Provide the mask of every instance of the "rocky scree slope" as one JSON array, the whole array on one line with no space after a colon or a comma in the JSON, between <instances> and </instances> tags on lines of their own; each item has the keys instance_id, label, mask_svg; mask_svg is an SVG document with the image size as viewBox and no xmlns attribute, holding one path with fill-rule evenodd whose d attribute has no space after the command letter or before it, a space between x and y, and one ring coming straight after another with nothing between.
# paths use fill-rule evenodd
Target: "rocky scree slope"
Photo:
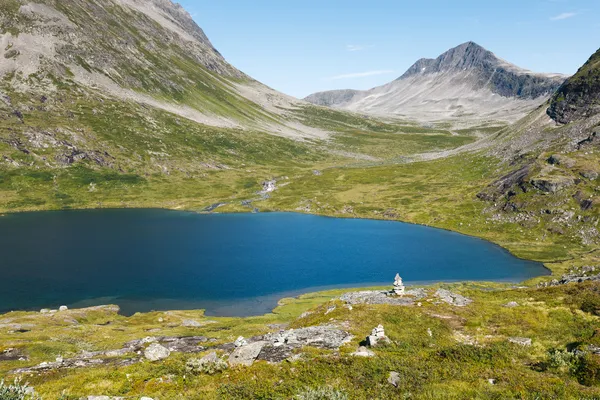
<instances>
[{"instance_id":1,"label":"rocky scree slope","mask_svg":"<svg viewBox=\"0 0 600 400\"><path fill-rule=\"evenodd\" d=\"M305 100L317 104L350 110L376 114L400 116L425 121L436 121L450 119L481 122L487 120L513 122L521 118L544 102L562 84L566 77L559 74L546 74L536 73L522 69L499 58L491 52L471 41L449 50L435 59L420 59L396 80L385 85L366 91L331 91L318 93L308 96Z\"/></svg>"}]
</instances>

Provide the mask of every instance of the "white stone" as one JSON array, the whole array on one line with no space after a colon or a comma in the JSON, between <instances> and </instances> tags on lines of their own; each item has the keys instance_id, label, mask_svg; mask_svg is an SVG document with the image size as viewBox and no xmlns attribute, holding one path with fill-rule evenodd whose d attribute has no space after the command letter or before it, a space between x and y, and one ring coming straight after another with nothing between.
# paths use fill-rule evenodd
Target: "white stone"
<instances>
[{"instance_id":1,"label":"white stone","mask_svg":"<svg viewBox=\"0 0 600 400\"><path fill-rule=\"evenodd\" d=\"M236 348L244 346L248 344L248 343L242 335L235 340L234 344Z\"/></svg>"},{"instance_id":2,"label":"white stone","mask_svg":"<svg viewBox=\"0 0 600 400\"><path fill-rule=\"evenodd\" d=\"M50 313L50 309L42 309L41 308L40 313L45 314L46 314Z\"/></svg>"},{"instance_id":3,"label":"white stone","mask_svg":"<svg viewBox=\"0 0 600 400\"><path fill-rule=\"evenodd\" d=\"M67 311L68 309L68 307L64 305L62 306L60 306L59 311L62 312Z\"/></svg>"},{"instance_id":4,"label":"white stone","mask_svg":"<svg viewBox=\"0 0 600 400\"><path fill-rule=\"evenodd\" d=\"M163 346L157 343L153 343L145 349L144 354L145 358L151 361L157 361L165 359L170 356L170 351Z\"/></svg>"}]
</instances>

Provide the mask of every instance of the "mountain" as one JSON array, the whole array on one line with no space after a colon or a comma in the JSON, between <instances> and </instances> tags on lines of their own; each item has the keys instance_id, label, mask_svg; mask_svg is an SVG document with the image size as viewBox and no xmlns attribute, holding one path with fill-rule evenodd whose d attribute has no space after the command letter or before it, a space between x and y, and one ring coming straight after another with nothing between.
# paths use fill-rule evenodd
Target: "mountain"
<instances>
[{"instance_id":1,"label":"mountain","mask_svg":"<svg viewBox=\"0 0 600 400\"><path fill-rule=\"evenodd\" d=\"M594 115L600 113L600 50L598 50L578 71L575 75L566 81L559 89L552 99L551 105L548 110L548 115L559 123L568 123L578 119L589 117Z\"/></svg>"},{"instance_id":2,"label":"mountain","mask_svg":"<svg viewBox=\"0 0 600 400\"><path fill-rule=\"evenodd\" d=\"M385 85L365 91L327 91L310 95L305 100L315 104L324 105L353 111L402 117L425 121L437 121L446 119L515 121L543 103L566 79L564 75L535 73L520 68L499 58L476 43L468 42L449 50L435 59L420 59L399 78Z\"/></svg>"},{"instance_id":3,"label":"mountain","mask_svg":"<svg viewBox=\"0 0 600 400\"><path fill-rule=\"evenodd\" d=\"M229 64L214 47L203 31L182 7L168 0L43 0L32 2L21 0L3 0L0 5L1 43L0 75L3 79L3 92L9 96L12 91L34 94L48 98L61 91L79 91L94 95L101 95L166 111L195 122L217 127L259 130L292 138L325 137L328 133L298 123L289 110L303 105L301 101L275 91L249 77Z\"/></svg>"}]
</instances>

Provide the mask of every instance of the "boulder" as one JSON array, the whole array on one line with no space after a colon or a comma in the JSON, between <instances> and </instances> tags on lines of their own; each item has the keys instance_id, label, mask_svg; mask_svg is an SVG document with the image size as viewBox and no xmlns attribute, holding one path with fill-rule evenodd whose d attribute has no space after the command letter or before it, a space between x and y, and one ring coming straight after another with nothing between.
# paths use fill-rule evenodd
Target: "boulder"
<instances>
[{"instance_id":1,"label":"boulder","mask_svg":"<svg viewBox=\"0 0 600 400\"><path fill-rule=\"evenodd\" d=\"M63 312L68 310L68 307L64 305L62 306L60 306L59 309L60 312Z\"/></svg>"},{"instance_id":2,"label":"boulder","mask_svg":"<svg viewBox=\"0 0 600 400\"><path fill-rule=\"evenodd\" d=\"M397 372L394 371L390 372L387 380L389 384L390 384L395 387L398 387L400 383L400 374Z\"/></svg>"},{"instance_id":3,"label":"boulder","mask_svg":"<svg viewBox=\"0 0 600 400\"><path fill-rule=\"evenodd\" d=\"M571 177L559 176L550 176L546 177L537 177L532 179L530 183L537 189L543 192L548 193L556 193L575 184L575 180Z\"/></svg>"},{"instance_id":4,"label":"boulder","mask_svg":"<svg viewBox=\"0 0 600 400\"><path fill-rule=\"evenodd\" d=\"M257 358L263 348L267 343L266 341L260 341L236 348L229 358L229 365L234 366L251 366Z\"/></svg>"},{"instance_id":5,"label":"boulder","mask_svg":"<svg viewBox=\"0 0 600 400\"><path fill-rule=\"evenodd\" d=\"M169 357L171 352L165 347L157 343L152 343L145 349L144 353L144 357L150 361L159 361L165 359Z\"/></svg>"},{"instance_id":6,"label":"boulder","mask_svg":"<svg viewBox=\"0 0 600 400\"><path fill-rule=\"evenodd\" d=\"M509 308L514 308L519 306L519 303L515 302L516 301L512 301L504 305L504 307Z\"/></svg>"}]
</instances>

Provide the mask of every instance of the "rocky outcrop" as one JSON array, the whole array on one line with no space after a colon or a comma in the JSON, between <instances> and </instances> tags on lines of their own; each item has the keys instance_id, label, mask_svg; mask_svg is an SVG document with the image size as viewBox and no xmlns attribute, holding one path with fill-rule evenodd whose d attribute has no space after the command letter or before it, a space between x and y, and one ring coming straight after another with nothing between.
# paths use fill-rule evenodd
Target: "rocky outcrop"
<instances>
[{"instance_id":1,"label":"rocky outcrop","mask_svg":"<svg viewBox=\"0 0 600 400\"><path fill-rule=\"evenodd\" d=\"M553 97L547 112L549 116L557 122L562 124L566 124L579 119L587 118L600 113L600 50L598 50L574 76L569 79L561 86Z\"/></svg>"},{"instance_id":2,"label":"rocky outcrop","mask_svg":"<svg viewBox=\"0 0 600 400\"><path fill-rule=\"evenodd\" d=\"M454 306L463 307L467 306L474 301L461 295L457 294L445 289L438 289L434 295L444 302Z\"/></svg>"},{"instance_id":3,"label":"rocky outcrop","mask_svg":"<svg viewBox=\"0 0 600 400\"><path fill-rule=\"evenodd\" d=\"M246 344L236 347L234 343L221 345L220 348L233 350L229 358L229 364L233 366L238 365L247 366L252 365L254 361L259 360L270 362L279 362L293 358L295 352L306 346L314 347L329 350L337 350L352 339L352 335L332 325L317 326L281 331L277 333L269 334L250 338L245 340ZM235 341L241 344L245 342L239 341Z\"/></svg>"},{"instance_id":4,"label":"rocky outcrop","mask_svg":"<svg viewBox=\"0 0 600 400\"><path fill-rule=\"evenodd\" d=\"M600 271L597 267L593 266L584 266L580 268L573 269L559 279L554 279L548 282L543 282L537 285L539 287L558 286L573 283L579 283L587 281L600 281Z\"/></svg>"},{"instance_id":5,"label":"rocky outcrop","mask_svg":"<svg viewBox=\"0 0 600 400\"><path fill-rule=\"evenodd\" d=\"M193 353L198 353L206 349L198 344L206 342L210 339L201 336L187 337L166 337L149 337L128 342L120 349L89 352L90 351L84 351L76 357L65 359L60 358L52 362L44 362L35 366L18 369L12 372L18 374L22 373L45 372L54 370L65 369L83 368L104 365L124 366L139 363L142 359L142 355L151 361L163 359L169 356L170 352Z\"/></svg>"},{"instance_id":6,"label":"rocky outcrop","mask_svg":"<svg viewBox=\"0 0 600 400\"><path fill-rule=\"evenodd\" d=\"M390 292L384 291L371 291L349 292L344 294L339 298L344 302L352 305L361 304L384 304L402 306L409 306L415 304L415 301L425 298L427 294L426 290L418 288L416 289L405 290L403 296L392 296Z\"/></svg>"},{"instance_id":7,"label":"rocky outcrop","mask_svg":"<svg viewBox=\"0 0 600 400\"><path fill-rule=\"evenodd\" d=\"M537 177L533 178L530 182L535 188L543 192L548 193L556 193L562 190L574 185L575 181L573 178L565 176L548 176L546 177Z\"/></svg>"}]
</instances>

